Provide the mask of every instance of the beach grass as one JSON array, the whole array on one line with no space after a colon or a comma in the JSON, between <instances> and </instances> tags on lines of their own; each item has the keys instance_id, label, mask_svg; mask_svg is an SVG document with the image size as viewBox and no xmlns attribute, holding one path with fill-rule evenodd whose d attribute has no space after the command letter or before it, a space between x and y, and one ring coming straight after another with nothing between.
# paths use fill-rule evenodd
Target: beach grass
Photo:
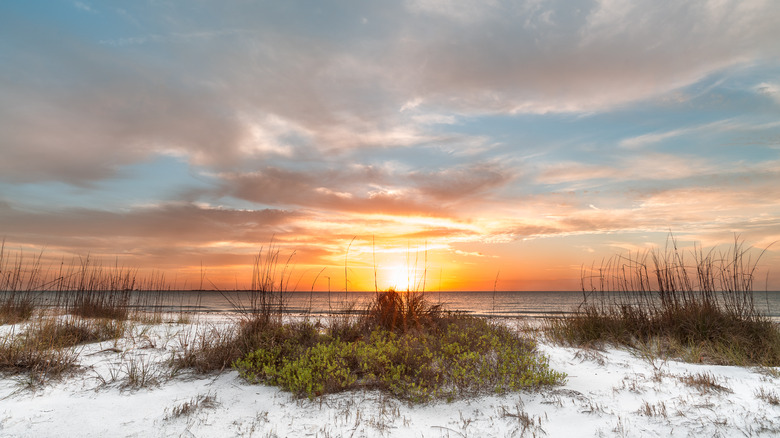
<instances>
[{"instance_id":1,"label":"beach grass","mask_svg":"<svg viewBox=\"0 0 780 438\"><path fill-rule=\"evenodd\" d=\"M68 314L84 318L104 318L122 321L132 319L152 322L161 321L165 292L172 289L162 274L153 274L145 278L138 277L137 269L122 267L116 262L112 265L105 265L100 261L95 261L89 256L75 258L67 262L63 259L57 265L44 265L42 252L30 256L21 251L7 251L4 240L0 245L0 325L21 323L28 320L37 314ZM186 315L181 314L179 319L186 319Z\"/></svg>"},{"instance_id":2,"label":"beach grass","mask_svg":"<svg viewBox=\"0 0 780 438\"><path fill-rule=\"evenodd\" d=\"M32 316L34 309L33 295L30 288L27 288L27 275L35 278L40 270L40 255L33 260L29 267L27 261L19 254L11 255L6 251L4 238L0 245L0 325L13 324L27 320Z\"/></svg>"},{"instance_id":3,"label":"beach grass","mask_svg":"<svg viewBox=\"0 0 780 438\"><path fill-rule=\"evenodd\" d=\"M551 320L548 332L552 339L580 346L605 342L646 350L648 345L654 345L654 353L690 361L722 364L780 366L780 328L767 317L756 310L753 286L757 265L762 253L755 255L738 240L725 252L712 251L704 252L700 247L687 254L680 250L671 236L665 251L656 250L640 254L615 256L582 277L584 299L579 308L569 316Z\"/></svg>"},{"instance_id":4,"label":"beach grass","mask_svg":"<svg viewBox=\"0 0 780 438\"><path fill-rule=\"evenodd\" d=\"M14 324L25 321L31 318L35 307L32 298L29 294L19 293L10 293L0 299L0 325L9 324Z\"/></svg>"},{"instance_id":5,"label":"beach grass","mask_svg":"<svg viewBox=\"0 0 780 438\"><path fill-rule=\"evenodd\" d=\"M691 344L672 336L625 334L626 322L606 335L590 327L586 337L560 322L555 333L543 327L452 312L429 301L425 291L376 291L373 300L364 305L340 301L328 315L292 314L285 304L291 283L289 257L281 257L275 248L256 256L255 284L231 314L198 317L181 314L179 319L142 318L133 307L137 301L106 298L107 308L128 306L126 317L108 312L81 313L72 309L78 290L64 290L52 306L33 300L29 316L0 326L0 374L11 404L0 426L23 436L67 423L73 431L98 437L107 433L81 415L94 417L102 405L111 406L110 426L148 434L150 424L160 436L180 436L183 430L206 436L409 436L424 431L443 436L570 436L581 434L634 436L683 431L708 435L771 435L780 431L776 414L778 408L777 367L701 367L666 359L677 353L694 362L714 362L710 337ZM637 300L635 293L606 291L587 296L596 305L627 301L596 301L599 296ZM28 423L33 411L36 418L53 418L51 425ZM103 286L81 292L95 295L107 292ZM24 298L28 288L17 286L13 293ZM549 343L553 337L576 348ZM103 269L101 276L118 272L112 267ZM112 292L119 298L127 292L118 287ZM41 408L24 407L31 399ZM608 343L629 348L608 348ZM237 385L236 375L246 383Z\"/></svg>"},{"instance_id":6,"label":"beach grass","mask_svg":"<svg viewBox=\"0 0 780 438\"><path fill-rule=\"evenodd\" d=\"M130 319L161 323L160 302L167 287L163 278L154 276L150 279L138 280L136 270L115 265L107 266L94 262L89 256L72 260L69 264L63 260L58 266L44 266L42 252L29 256L20 251L7 251L4 240L0 245L0 325L9 327L0 334L0 373L23 377L26 383L35 386L55 380L79 368L80 345L119 339L124 336ZM129 376L143 383L145 374L143 368L132 362L127 370ZM151 293L134 296L141 289Z\"/></svg>"},{"instance_id":7,"label":"beach grass","mask_svg":"<svg viewBox=\"0 0 780 438\"><path fill-rule=\"evenodd\" d=\"M57 317L40 316L24 324L20 324L18 333L11 331L0 337L0 372L13 375L27 375L29 383L42 384L52 379L57 379L78 367L78 351L75 347L85 344L120 338L124 333L124 323L107 319L89 319L71 316Z\"/></svg>"},{"instance_id":8,"label":"beach grass","mask_svg":"<svg viewBox=\"0 0 780 438\"><path fill-rule=\"evenodd\" d=\"M545 333L524 331L452 311L428 301L424 290L377 290L372 301L361 308L346 302L328 316L315 318L307 313L292 318L286 307L293 273L292 254L285 257L273 243L255 257L250 290L240 299L224 294L234 307L236 317L220 324L198 324L196 331L183 331L175 337L176 346L168 363L172 376L186 369L202 374L234 369L248 381L279 386L302 398L361 388L378 389L400 399L415 402L459 398L562 383L566 376L550 369L544 357L537 352L533 336L542 336L588 349L603 342L627 346L649 357L677 357L688 361L724 364L776 366L780 363L780 330L754 308L752 287L757 261L738 240L727 253L700 250L683 255L672 238L666 250L616 257L582 275L584 302L572 316L551 320ZM135 270L116 265L105 267L87 257L60 269L42 268L40 254L30 258L10 254L0 245L0 261L3 298L0 302L0 323L19 325L0 338L0 372L31 375L40 382L76 367L78 353L74 346L120 337L129 318L152 323L161 323L160 311L145 313L132 308L159 308L154 304L168 288L162 278L139 280ZM126 371L132 387L143 387L157 380L142 363L130 363ZM53 291L54 301L42 307L34 299L39 290ZM153 292L141 302L132 294L141 287Z\"/></svg>"}]
</instances>

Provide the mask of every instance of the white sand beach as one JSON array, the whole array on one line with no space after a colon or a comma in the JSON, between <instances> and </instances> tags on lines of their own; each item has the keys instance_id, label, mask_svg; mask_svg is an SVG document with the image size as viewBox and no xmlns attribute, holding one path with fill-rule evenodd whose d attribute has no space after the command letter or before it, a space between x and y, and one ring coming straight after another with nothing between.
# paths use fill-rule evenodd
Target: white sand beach
<instances>
[{"instance_id":1,"label":"white sand beach","mask_svg":"<svg viewBox=\"0 0 780 438\"><path fill-rule=\"evenodd\" d=\"M32 388L20 376L0 378L0 436L5 437L483 437L534 436L561 437L659 436L690 437L780 436L780 368L753 368L694 364L643 358L641 354L621 349L587 350L563 347L542 340L537 348L549 357L551 368L569 374L565 385L538 390L413 406L377 391L357 391L325 396L314 400L298 399L275 387L247 384L233 369L203 377L184 372L173 376L166 363L182 340L200 326L218 323L204 319L192 324L167 323L150 325L134 322L129 335L120 340L84 345L79 352L80 370L60 381ZM130 375L147 380L147 384L135 389L128 379ZM0 327L3 333L18 328L9 325Z\"/></svg>"}]
</instances>

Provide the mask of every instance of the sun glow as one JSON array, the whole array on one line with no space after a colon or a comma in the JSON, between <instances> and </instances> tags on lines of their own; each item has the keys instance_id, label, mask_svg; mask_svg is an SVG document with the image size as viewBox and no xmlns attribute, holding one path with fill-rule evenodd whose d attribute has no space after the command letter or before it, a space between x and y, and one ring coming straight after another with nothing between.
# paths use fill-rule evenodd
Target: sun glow
<instances>
[{"instance_id":1,"label":"sun glow","mask_svg":"<svg viewBox=\"0 0 780 438\"><path fill-rule=\"evenodd\" d=\"M431 272L427 269L419 267L417 268L403 264L391 265L385 268L380 269L380 277L378 282L378 286L383 289L387 289L391 288L397 291L423 291L435 286L432 281Z\"/></svg>"},{"instance_id":2,"label":"sun glow","mask_svg":"<svg viewBox=\"0 0 780 438\"><path fill-rule=\"evenodd\" d=\"M409 291L412 287L411 283L413 283L412 274L406 266L394 266L387 269L387 273L388 281L387 288L392 288L398 291Z\"/></svg>"}]
</instances>

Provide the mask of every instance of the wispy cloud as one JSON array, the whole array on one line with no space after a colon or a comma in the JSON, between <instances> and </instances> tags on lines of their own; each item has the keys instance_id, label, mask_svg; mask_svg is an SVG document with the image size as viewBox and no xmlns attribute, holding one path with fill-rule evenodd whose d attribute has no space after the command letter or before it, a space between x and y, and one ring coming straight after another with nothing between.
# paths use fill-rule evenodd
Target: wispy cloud
<instances>
[{"instance_id":1,"label":"wispy cloud","mask_svg":"<svg viewBox=\"0 0 780 438\"><path fill-rule=\"evenodd\" d=\"M775 127L780 126L780 122L761 123L749 122L733 118L713 122L664 131L644 134L624 139L620 141L619 146L628 149L636 149L661 142L665 140L698 133L708 133L714 131L724 132L758 130L770 129ZM771 89L769 93L771 96Z\"/></svg>"},{"instance_id":2,"label":"wispy cloud","mask_svg":"<svg viewBox=\"0 0 780 438\"><path fill-rule=\"evenodd\" d=\"M95 12L95 10L89 5L85 3L80 1L76 1L75 3L74 1L74 5L77 9L82 10L88 12Z\"/></svg>"},{"instance_id":3,"label":"wispy cloud","mask_svg":"<svg viewBox=\"0 0 780 438\"><path fill-rule=\"evenodd\" d=\"M773 99L780 104L780 85L775 83L763 82L757 86L757 91L761 94L768 96Z\"/></svg>"},{"instance_id":4,"label":"wispy cloud","mask_svg":"<svg viewBox=\"0 0 780 438\"><path fill-rule=\"evenodd\" d=\"M536 178L538 182L545 184L575 184L582 187L591 186L595 183L603 185L633 181L677 180L699 176L734 173L746 170L735 167L733 164L722 165L698 156L680 154L650 153L631 155L612 159L602 164L588 164L576 162L560 162L543 166L540 172ZM761 166L757 165L754 169L758 170Z\"/></svg>"}]
</instances>

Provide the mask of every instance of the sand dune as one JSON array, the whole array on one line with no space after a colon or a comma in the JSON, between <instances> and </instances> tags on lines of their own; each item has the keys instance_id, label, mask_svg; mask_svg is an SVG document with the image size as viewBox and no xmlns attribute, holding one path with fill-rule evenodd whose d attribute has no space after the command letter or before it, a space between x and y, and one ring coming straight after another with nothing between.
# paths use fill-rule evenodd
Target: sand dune
<instances>
[{"instance_id":1,"label":"sand dune","mask_svg":"<svg viewBox=\"0 0 780 438\"><path fill-rule=\"evenodd\" d=\"M552 368L569 374L565 385L540 390L413 406L376 391L358 391L325 396L314 400L298 399L274 387L246 384L234 370L208 376L196 376L186 372L173 376L166 363L184 335L205 324L220 324L206 318L192 324L134 324L125 339L82 346L79 355L80 371L60 381L31 389L20 376L0 378L0 437L64 437L149 436L172 437L283 437L302 436L325 437L482 437L527 436L571 437L576 436L780 436L780 368L752 368L692 364L643 358L639 353L619 349L589 350L564 347L541 341L538 348L549 357ZM1 326L3 332L13 330L15 326Z\"/></svg>"}]
</instances>

